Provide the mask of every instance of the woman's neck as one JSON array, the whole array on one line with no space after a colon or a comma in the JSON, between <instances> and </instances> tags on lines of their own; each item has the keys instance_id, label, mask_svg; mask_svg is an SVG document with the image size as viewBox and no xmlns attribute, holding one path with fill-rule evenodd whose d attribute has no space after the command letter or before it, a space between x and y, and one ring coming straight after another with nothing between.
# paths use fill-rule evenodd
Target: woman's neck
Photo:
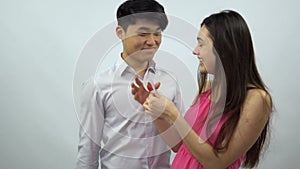
<instances>
[{"instance_id":1,"label":"woman's neck","mask_svg":"<svg viewBox=\"0 0 300 169\"><path fill-rule=\"evenodd\" d=\"M206 81L204 85L203 86L201 93L203 93L211 89L212 87L212 81Z\"/></svg>"}]
</instances>

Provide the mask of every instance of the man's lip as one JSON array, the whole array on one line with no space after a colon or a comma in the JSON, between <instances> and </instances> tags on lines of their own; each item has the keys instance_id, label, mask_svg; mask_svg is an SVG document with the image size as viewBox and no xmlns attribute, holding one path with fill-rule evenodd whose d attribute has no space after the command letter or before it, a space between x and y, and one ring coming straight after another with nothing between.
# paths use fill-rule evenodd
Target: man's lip
<instances>
[{"instance_id":1,"label":"man's lip","mask_svg":"<svg viewBox=\"0 0 300 169\"><path fill-rule=\"evenodd\" d=\"M142 48L142 50L156 50L158 48L154 47L149 47L151 48Z\"/></svg>"}]
</instances>

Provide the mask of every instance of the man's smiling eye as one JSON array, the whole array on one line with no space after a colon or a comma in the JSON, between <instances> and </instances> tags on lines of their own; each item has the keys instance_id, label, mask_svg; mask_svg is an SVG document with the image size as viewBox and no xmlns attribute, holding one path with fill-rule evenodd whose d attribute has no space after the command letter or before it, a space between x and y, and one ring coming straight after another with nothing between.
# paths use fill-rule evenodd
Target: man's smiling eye
<instances>
[{"instance_id":1,"label":"man's smiling eye","mask_svg":"<svg viewBox=\"0 0 300 169\"><path fill-rule=\"evenodd\" d=\"M154 36L160 36L161 34L161 32L156 32L155 31Z\"/></svg>"},{"instance_id":2,"label":"man's smiling eye","mask_svg":"<svg viewBox=\"0 0 300 169\"><path fill-rule=\"evenodd\" d=\"M138 33L139 36L145 36L149 35L149 33Z\"/></svg>"}]
</instances>

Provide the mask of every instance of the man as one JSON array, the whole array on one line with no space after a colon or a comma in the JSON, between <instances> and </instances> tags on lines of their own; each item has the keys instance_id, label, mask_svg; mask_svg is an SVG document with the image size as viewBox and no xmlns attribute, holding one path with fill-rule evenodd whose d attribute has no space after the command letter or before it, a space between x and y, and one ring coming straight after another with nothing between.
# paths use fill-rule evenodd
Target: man
<instances>
[{"instance_id":1,"label":"man","mask_svg":"<svg viewBox=\"0 0 300 169\"><path fill-rule=\"evenodd\" d=\"M164 94L173 101L181 109L183 109L179 87L174 79L167 72L157 68L155 62L152 60L161 43L162 31L166 28L168 21L163 8L159 3L153 0L129 0L120 5L117 11L117 15L118 25L116 29L116 33L119 39L122 40L123 50L118 62L110 68L95 75L95 77L85 82L83 87L81 108L80 115L80 139L78 149L77 169L97 169L99 164L99 155L102 169L165 169L169 168L170 150L161 138L152 122L154 119L147 115L141 105L146 99L141 97L137 103L131 93L131 85L137 76L140 83L147 83L148 81L159 82L163 82L161 86L157 84L154 88Z\"/></svg>"}]
</instances>

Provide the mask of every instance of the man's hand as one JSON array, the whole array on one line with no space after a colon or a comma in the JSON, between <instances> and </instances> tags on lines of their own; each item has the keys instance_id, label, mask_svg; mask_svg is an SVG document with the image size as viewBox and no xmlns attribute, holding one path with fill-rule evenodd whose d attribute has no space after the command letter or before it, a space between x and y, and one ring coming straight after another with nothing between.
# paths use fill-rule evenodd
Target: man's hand
<instances>
[{"instance_id":1,"label":"man's hand","mask_svg":"<svg viewBox=\"0 0 300 169\"><path fill-rule=\"evenodd\" d=\"M153 91L153 87L152 86L148 81L147 86L148 91L145 89L143 83L137 78L139 77L135 77L135 81L136 85L133 83L131 84L132 90L132 94L134 95L134 99L138 101L139 103L143 105L144 101L145 102L151 91ZM160 82L157 82L154 86L155 90L157 90L160 86Z\"/></svg>"}]
</instances>

